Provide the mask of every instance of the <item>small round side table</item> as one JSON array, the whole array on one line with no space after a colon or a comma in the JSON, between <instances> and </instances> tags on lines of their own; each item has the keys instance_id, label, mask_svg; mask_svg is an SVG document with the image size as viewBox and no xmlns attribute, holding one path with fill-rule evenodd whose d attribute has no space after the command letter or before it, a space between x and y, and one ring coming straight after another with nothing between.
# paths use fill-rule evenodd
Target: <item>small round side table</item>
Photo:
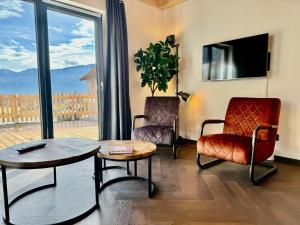
<instances>
[{"instance_id":1,"label":"small round side table","mask_svg":"<svg viewBox=\"0 0 300 225\"><path fill-rule=\"evenodd\" d=\"M101 192L108 186L115 183L123 181L132 180L139 180L148 183L148 194L149 198L153 196L156 190L156 186L152 181L152 157L156 152L157 148L155 144L149 142L141 141L133 141L129 140L127 141L110 140L106 141L100 141L101 149L97 154L100 159L99 163L100 173L100 181L101 185L99 190ZM119 177L110 180L103 183L103 172L106 168L102 166L102 160L116 161L127 162L127 166L131 160L134 162L134 175ZM137 176L137 160L148 159L148 178ZM109 154L110 150L117 146L128 146L133 147L133 154Z\"/></svg>"}]
</instances>

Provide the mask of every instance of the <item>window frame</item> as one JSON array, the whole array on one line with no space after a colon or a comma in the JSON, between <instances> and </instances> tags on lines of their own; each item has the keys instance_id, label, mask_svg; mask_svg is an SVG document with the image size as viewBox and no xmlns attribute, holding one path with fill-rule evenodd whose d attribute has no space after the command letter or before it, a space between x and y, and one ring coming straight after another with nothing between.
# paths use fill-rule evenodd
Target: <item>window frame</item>
<instances>
[{"instance_id":1,"label":"window frame","mask_svg":"<svg viewBox=\"0 0 300 225\"><path fill-rule=\"evenodd\" d=\"M50 72L50 58L48 32L48 18L47 14L48 10L53 10L62 13L94 21L95 25L95 48L97 80L98 121L99 140L101 140L103 131L102 130L102 91L101 84L103 81L104 68L103 57L103 37L102 22L103 14L98 13L67 4L51 0L21 0L25 2L30 2L34 4L35 18L37 54L38 79L40 102L41 138L46 139L54 138L53 118L52 107L51 75Z\"/></svg>"}]
</instances>

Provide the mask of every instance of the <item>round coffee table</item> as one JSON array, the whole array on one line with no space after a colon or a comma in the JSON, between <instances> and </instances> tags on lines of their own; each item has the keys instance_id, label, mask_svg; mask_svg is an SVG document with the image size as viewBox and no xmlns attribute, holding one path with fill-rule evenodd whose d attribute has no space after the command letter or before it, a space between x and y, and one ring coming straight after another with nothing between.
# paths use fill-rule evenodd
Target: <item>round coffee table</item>
<instances>
[{"instance_id":1,"label":"round coffee table","mask_svg":"<svg viewBox=\"0 0 300 225\"><path fill-rule=\"evenodd\" d=\"M100 165L100 181L102 184L100 187L100 193L108 186L117 182L125 181L130 180L138 180L143 181L148 183L148 197L152 197L156 190L156 186L152 181L152 157L156 152L156 145L152 143L148 142L140 141L123 141L111 140L107 141L100 141L101 149L97 154L100 159L99 163ZM127 166L130 161L134 161L134 174L132 177L131 175L122 177L115 178L103 183L103 170L107 169L106 167L102 167L102 160L119 161L127 162ZM137 176L137 160L148 159L148 178ZM109 154L109 151L116 146L128 146L133 147L133 154Z\"/></svg>"},{"instance_id":2,"label":"round coffee table","mask_svg":"<svg viewBox=\"0 0 300 225\"><path fill-rule=\"evenodd\" d=\"M99 190L99 158L97 157L97 153L100 149L100 145L98 141L88 139L70 138L63 139L47 139L41 140L47 143L45 147L21 154L16 150L19 145L13 146L0 151L0 162L2 174L4 206L5 212L3 218L6 224L13 224L10 219L9 208L19 200L24 197L34 192L56 186L56 167L70 164L78 162L94 156L95 182L95 198L96 202L94 206L79 215L67 220L54 223L50 220L49 224L72 224L82 219L92 213L95 209L99 208L99 198L98 194ZM37 187L21 194L16 197L9 202L8 197L7 187L6 168L24 169L37 169L53 167L53 183Z\"/></svg>"}]
</instances>

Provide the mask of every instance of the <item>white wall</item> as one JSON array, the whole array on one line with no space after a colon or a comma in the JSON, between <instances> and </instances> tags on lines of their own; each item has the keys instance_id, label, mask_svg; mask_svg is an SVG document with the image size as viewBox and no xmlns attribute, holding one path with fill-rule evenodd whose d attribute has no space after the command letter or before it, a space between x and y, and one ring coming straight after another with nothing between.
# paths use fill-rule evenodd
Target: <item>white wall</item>
<instances>
[{"instance_id":1,"label":"white wall","mask_svg":"<svg viewBox=\"0 0 300 225\"><path fill-rule=\"evenodd\" d=\"M277 97L282 100L282 107L280 121L280 139L276 147L276 155L300 159L300 90L299 86L300 80L300 47L299 43L300 37L300 1L294 0L211 0L189 0L177 6L163 11L165 34L174 33L178 36L180 44L181 60L180 68L181 86L183 90L194 94L190 102L182 106L182 113L181 117L186 119L182 122L181 136L195 140L198 138L200 125L203 120L209 118L223 118L229 100L232 96ZM271 35L270 49L272 53L271 62L271 70L268 76L268 80L264 78L229 81L201 82L202 58L202 46L206 44L259 34L267 32ZM216 127L211 130L216 132Z\"/></svg>"},{"instance_id":2,"label":"white wall","mask_svg":"<svg viewBox=\"0 0 300 225\"><path fill-rule=\"evenodd\" d=\"M126 5L127 27L128 31L129 63L130 85L131 107L132 111L132 115L143 114L144 108L145 97L151 95L150 89L148 87L144 88L141 88L141 84L140 73L136 72L134 61L134 54L141 48L146 49L150 42L155 42L161 40L161 37L163 37L163 16L162 11L154 7L145 4L136 0L126 0Z\"/></svg>"}]
</instances>

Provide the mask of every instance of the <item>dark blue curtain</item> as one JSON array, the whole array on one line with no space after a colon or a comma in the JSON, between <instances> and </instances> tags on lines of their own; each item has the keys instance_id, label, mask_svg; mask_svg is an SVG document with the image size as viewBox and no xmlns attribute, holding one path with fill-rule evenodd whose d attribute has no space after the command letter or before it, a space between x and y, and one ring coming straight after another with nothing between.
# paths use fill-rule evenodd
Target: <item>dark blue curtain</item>
<instances>
[{"instance_id":1,"label":"dark blue curtain","mask_svg":"<svg viewBox=\"0 0 300 225\"><path fill-rule=\"evenodd\" d=\"M121 0L106 0L107 30L107 43L104 82L103 127L103 139L106 140L112 139L117 140L125 140L130 139L131 133L131 114L129 92L129 80L128 57L128 42L127 33L126 16L124 2Z\"/></svg>"}]
</instances>

